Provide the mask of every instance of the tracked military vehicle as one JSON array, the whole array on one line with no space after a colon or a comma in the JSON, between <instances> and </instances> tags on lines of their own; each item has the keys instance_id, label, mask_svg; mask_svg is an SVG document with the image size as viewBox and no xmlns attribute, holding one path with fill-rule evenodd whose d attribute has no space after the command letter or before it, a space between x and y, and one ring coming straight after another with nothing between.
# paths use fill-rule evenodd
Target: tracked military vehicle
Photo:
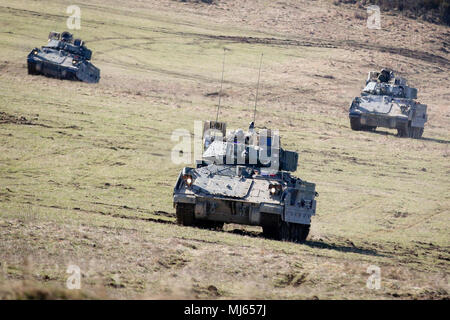
<instances>
[{"instance_id":1,"label":"tracked military vehicle","mask_svg":"<svg viewBox=\"0 0 450 320\"><path fill-rule=\"evenodd\" d=\"M269 130L256 130L252 122L248 131L236 130L226 135L226 124L222 122L210 121L204 123L203 134L203 158L197 161L195 168L185 167L180 173L173 192L173 201L178 223L185 226L194 226L204 228L222 228L225 223L261 226L266 237L295 242L305 241L309 232L311 220L316 211L316 198L315 184L295 177L289 173L297 170L298 153L281 149L278 135Z\"/></svg>"},{"instance_id":2,"label":"tracked military vehicle","mask_svg":"<svg viewBox=\"0 0 450 320\"><path fill-rule=\"evenodd\" d=\"M77 80L90 83L95 83L99 82L100 76L100 70L91 63L92 51L87 48L81 39L73 39L73 35L68 32L59 33L57 32L50 32L47 45L40 48L34 48L27 57L28 73L34 75L40 74L61 79Z\"/></svg>"},{"instance_id":3,"label":"tracked military vehicle","mask_svg":"<svg viewBox=\"0 0 450 320\"><path fill-rule=\"evenodd\" d=\"M350 124L352 130L374 130L378 127L397 129L398 135L402 137L421 138L424 131L424 126L427 120L427 106L416 102L417 96L417 89L409 86L404 78L396 77L392 70L384 69L380 72L370 72L366 81L366 85L362 92L360 97L356 97L351 104L349 111Z\"/></svg>"}]
</instances>

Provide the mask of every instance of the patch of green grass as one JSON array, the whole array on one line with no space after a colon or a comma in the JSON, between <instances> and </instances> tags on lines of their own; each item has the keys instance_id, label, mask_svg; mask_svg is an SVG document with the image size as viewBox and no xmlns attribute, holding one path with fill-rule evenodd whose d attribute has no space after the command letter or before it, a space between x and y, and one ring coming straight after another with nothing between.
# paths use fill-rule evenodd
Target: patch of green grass
<instances>
[{"instance_id":1,"label":"patch of green grass","mask_svg":"<svg viewBox=\"0 0 450 320\"><path fill-rule=\"evenodd\" d=\"M216 39L217 35L265 36L248 28L204 20L190 13L166 12L139 7L139 3L110 5L102 0L82 3L83 27L76 35L86 39L94 54L93 63L102 69L102 80L96 85L26 75L25 57L32 48L44 44L49 30L65 30L65 1L37 3L29 1L0 2L2 60L0 64L0 112L13 117L25 117L28 123L0 121L0 260L9 266L3 280L5 286L30 274L18 267L27 256L33 260L31 276L40 284L64 287L67 264L76 263L83 271L84 297L143 298L189 297L218 298L379 298L446 297L449 248L448 217L450 190L448 157L449 123L446 117L437 117L427 125L423 140L399 139L394 131L381 129L377 133L353 132L349 129L346 107L363 80L333 68L330 59L337 61L343 57L357 69L364 68L358 53L342 49L254 44ZM257 125L279 129L284 148L300 152L298 177L315 183L320 194L309 240L304 245L262 239L257 228L247 227L247 236L233 234L233 225L220 232L176 226L172 201L173 186L182 167L171 162L170 155L175 142L170 139L174 129L182 128L193 132L194 120L206 120L215 117L217 97L209 94L219 91L223 47L227 50L224 90L220 119L228 122L228 129L245 128L252 117L259 55L264 52ZM382 267L384 285L381 291L369 291L365 286L368 266L373 264ZM14 294L7 297L71 297L63 293L53 294L45 289L39 294ZM446 104L445 96L436 95L437 103ZM334 80L318 76L334 74Z\"/></svg>"}]
</instances>

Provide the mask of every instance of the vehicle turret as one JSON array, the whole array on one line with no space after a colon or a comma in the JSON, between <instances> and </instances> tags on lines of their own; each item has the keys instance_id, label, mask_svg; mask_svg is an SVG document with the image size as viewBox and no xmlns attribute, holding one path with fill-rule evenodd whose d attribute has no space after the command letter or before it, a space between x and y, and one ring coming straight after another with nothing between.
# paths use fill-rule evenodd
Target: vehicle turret
<instances>
[{"instance_id":1,"label":"vehicle turret","mask_svg":"<svg viewBox=\"0 0 450 320\"><path fill-rule=\"evenodd\" d=\"M99 81L100 77L100 70L93 65L90 61L92 58L92 51L87 48L85 42L80 39L74 39L72 34L66 31L62 33L53 31L49 33L47 44L40 48L34 48L28 56L27 61L29 74L42 74L48 76L56 77L62 79L80 80L86 82L95 83Z\"/></svg>"},{"instance_id":2,"label":"vehicle turret","mask_svg":"<svg viewBox=\"0 0 450 320\"><path fill-rule=\"evenodd\" d=\"M401 77L397 77L393 71L389 69L384 69L379 72L373 71L369 72L365 87L362 91L361 95L353 100L349 110L350 123L352 130L374 130L378 127L397 129L399 136L403 137L420 138L423 133L425 124L427 120L427 106L416 101L418 90L408 85L406 79Z\"/></svg>"}]
</instances>

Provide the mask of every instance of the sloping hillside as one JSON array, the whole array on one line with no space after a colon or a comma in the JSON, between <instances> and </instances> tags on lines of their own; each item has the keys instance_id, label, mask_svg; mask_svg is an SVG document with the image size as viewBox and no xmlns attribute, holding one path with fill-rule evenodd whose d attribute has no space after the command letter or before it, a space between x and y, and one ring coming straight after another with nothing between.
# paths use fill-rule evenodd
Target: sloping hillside
<instances>
[{"instance_id":1,"label":"sloping hillside","mask_svg":"<svg viewBox=\"0 0 450 320\"><path fill-rule=\"evenodd\" d=\"M73 32L93 50L93 63L101 69L102 79L97 85L27 75L26 57L30 50L45 43L49 30L65 31L69 1L0 1L0 236L0 297L201 298L286 298L407 299L449 298L448 274L450 254L449 211L450 207L449 154L450 132L449 27L382 13L380 30L366 29L365 10L333 5L332 1L222 1L211 4L165 0L129 1L107 0L79 1L82 12L81 30ZM245 128L251 120L260 53L264 53L256 126L279 129L285 148L300 153L299 177L316 183L320 195L308 242L302 245L263 239L259 228L229 225L221 232L176 226L172 204L172 188L182 166L170 162L173 130L183 128L193 132L194 120L209 120L215 111L221 75L223 48L227 49L224 90L220 119L228 122L228 128ZM429 119L422 140L397 138L395 131L381 129L376 132L351 132L347 112L351 100L360 92L368 71L384 67L393 68L419 89L419 100L429 106ZM65 290L67 266L78 265L82 273L82 292ZM381 268L381 290L371 290L366 287L370 264Z\"/></svg>"}]
</instances>

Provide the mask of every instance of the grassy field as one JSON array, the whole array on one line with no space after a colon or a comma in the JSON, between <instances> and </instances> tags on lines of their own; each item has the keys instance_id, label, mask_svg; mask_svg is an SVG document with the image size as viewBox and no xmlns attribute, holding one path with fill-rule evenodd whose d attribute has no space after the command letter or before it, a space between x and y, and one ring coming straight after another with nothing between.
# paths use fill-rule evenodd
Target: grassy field
<instances>
[{"instance_id":1,"label":"grassy field","mask_svg":"<svg viewBox=\"0 0 450 320\"><path fill-rule=\"evenodd\" d=\"M26 57L30 50L45 43L49 30L65 31L69 1L0 1L0 298L152 298L411 299L448 299L450 255L450 131L449 28L391 15L382 15L382 30L369 30L352 8L333 5L331 1L224 1L211 5L170 1L77 1L82 10L81 30L74 31L93 51L93 63L101 69L102 80L96 85L26 75ZM170 137L175 128L193 131L194 121L214 119L224 47L227 51L224 90L220 120L228 122L228 129L245 128L251 120L260 54L264 53L256 126L279 129L284 148L300 152L298 177L316 183L319 194L317 214L313 219L310 236L304 245L263 239L260 228L229 225L221 232L176 226L171 191L182 165L172 164L170 156L175 143ZM429 106L429 118L422 140L398 138L393 130L381 129L376 132L351 132L347 114L349 103L360 91L368 70L392 67L419 89L419 100ZM79 265L83 274L81 291L65 289L68 264ZM370 264L381 268L381 289L372 291L366 287Z\"/></svg>"}]
</instances>

